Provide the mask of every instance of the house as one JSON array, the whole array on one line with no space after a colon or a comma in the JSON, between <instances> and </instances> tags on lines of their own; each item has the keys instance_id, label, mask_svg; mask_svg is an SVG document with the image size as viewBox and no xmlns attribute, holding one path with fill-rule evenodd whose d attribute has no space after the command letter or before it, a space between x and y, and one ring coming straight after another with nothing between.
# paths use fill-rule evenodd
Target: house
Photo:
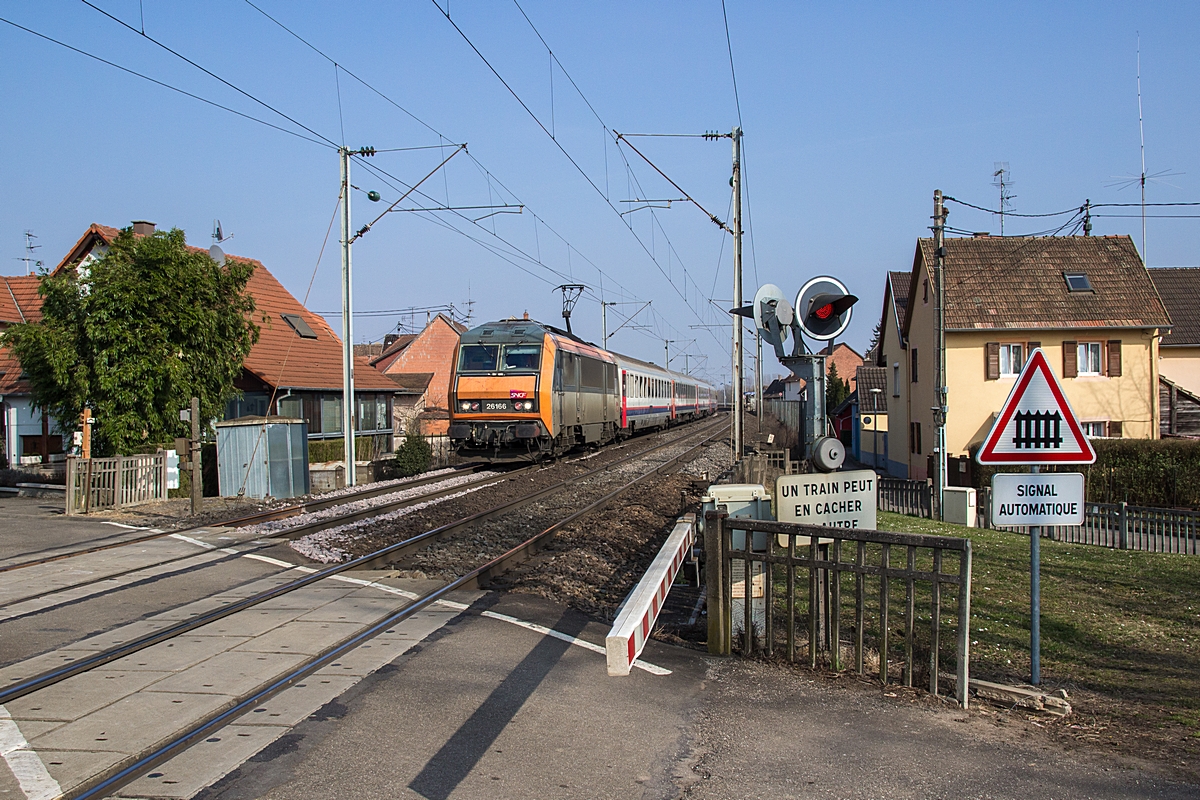
<instances>
[{"instance_id":1,"label":"house","mask_svg":"<svg viewBox=\"0 0 1200 800\"><path fill-rule=\"evenodd\" d=\"M858 367L857 373L853 427L852 452L855 459L863 464L885 472L888 462L889 442L887 392L887 367L869 366Z\"/></svg>"},{"instance_id":2,"label":"house","mask_svg":"<svg viewBox=\"0 0 1200 800\"><path fill-rule=\"evenodd\" d=\"M946 457L964 459L983 440L1031 349L1040 346L1063 383L1065 393L1089 437L1157 438L1159 425L1158 341L1171 319L1130 237L977 237L945 240L945 337L947 394ZM893 272L887 281L877 365L887 370L889 421L889 473L920 480L933 475L936 329L933 239L918 239L907 287ZM896 289L907 288L907 301L900 303Z\"/></svg>"},{"instance_id":3,"label":"house","mask_svg":"<svg viewBox=\"0 0 1200 800\"><path fill-rule=\"evenodd\" d=\"M1159 354L1159 365L1162 377L1192 394L1200 394L1200 267L1183 268L1151 268L1149 273L1172 321L1172 329L1161 338Z\"/></svg>"},{"instance_id":4,"label":"house","mask_svg":"<svg viewBox=\"0 0 1200 800\"><path fill-rule=\"evenodd\" d=\"M456 350L461 334L466 332L467 328L438 312L418 334L389 335L385 339L382 351L370 360L371 365L401 385L407 391L396 411L396 431L405 433L415 421L419 423L419 432L428 435L447 435L449 423L449 384Z\"/></svg>"},{"instance_id":5,"label":"house","mask_svg":"<svg viewBox=\"0 0 1200 800\"><path fill-rule=\"evenodd\" d=\"M41 463L58 459L64 451L62 437L56 424L39 409L33 406L28 381L23 378L20 365L9 348L0 348L0 463L0 467L17 466L24 459L26 463ZM40 320L41 299L38 293L39 277L35 275L21 276L0 276L0 332L12 325Z\"/></svg>"},{"instance_id":6,"label":"house","mask_svg":"<svg viewBox=\"0 0 1200 800\"><path fill-rule=\"evenodd\" d=\"M276 415L306 419L309 439L338 438L342 437L342 341L323 319L310 311L291 295L261 262L236 256L227 256L255 265L245 291L255 299L254 321L260 328L259 338L243 361L243 370L235 385L242 395L229 401L224 418L231 419L249 416ZM370 366L366 358L355 358L355 427L361 436L373 436L376 453L393 449L392 414L398 398L406 393L401 386ZM93 224L55 268L54 272L83 267L103 254L120 232L117 228ZM156 229L152 222L134 222L134 235L152 235Z\"/></svg>"},{"instance_id":7,"label":"house","mask_svg":"<svg viewBox=\"0 0 1200 800\"><path fill-rule=\"evenodd\" d=\"M838 377L847 382L852 393L856 387L856 377L858 368L863 365L864 361L863 357L847 344L838 343L830 353L827 347L826 370L827 375L831 373L836 366Z\"/></svg>"}]
</instances>

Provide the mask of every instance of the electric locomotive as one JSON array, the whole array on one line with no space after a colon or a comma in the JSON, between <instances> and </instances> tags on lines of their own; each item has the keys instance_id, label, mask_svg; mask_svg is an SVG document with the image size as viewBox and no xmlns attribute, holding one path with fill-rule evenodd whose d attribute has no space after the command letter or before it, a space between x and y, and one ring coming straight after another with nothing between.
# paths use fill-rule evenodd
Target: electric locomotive
<instances>
[{"instance_id":1,"label":"electric locomotive","mask_svg":"<svg viewBox=\"0 0 1200 800\"><path fill-rule=\"evenodd\" d=\"M449 438L460 455L494 461L532 461L552 457L582 445L602 445L628 436L637 431L658 428L711 413L716 409L711 385L648 363L611 353L557 328L527 319L508 319L475 327L461 336L451 377Z\"/></svg>"}]
</instances>

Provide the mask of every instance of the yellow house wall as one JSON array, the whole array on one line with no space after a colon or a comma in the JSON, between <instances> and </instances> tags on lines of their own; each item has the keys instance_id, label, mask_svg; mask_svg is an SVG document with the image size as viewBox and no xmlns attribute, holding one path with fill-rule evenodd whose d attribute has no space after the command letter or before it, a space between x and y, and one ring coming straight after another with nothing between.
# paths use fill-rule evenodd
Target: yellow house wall
<instances>
[{"instance_id":1,"label":"yellow house wall","mask_svg":"<svg viewBox=\"0 0 1200 800\"><path fill-rule=\"evenodd\" d=\"M1052 370L1062 383L1068 400L1081 421L1111 420L1123 422L1122 438L1157 438L1157 378L1155 360L1157 341L1153 331L1121 329L1074 329L1069 331L1010 331L948 332L946 337L948 378L947 452L951 456L966 455L970 446L983 440L990 428L994 414L998 412L1015 383L1015 376L986 381L986 343L1039 342ZM1090 376L1062 378L1063 340L1080 342L1118 340L1122 342L1122 375L1118 377Z\"/></svg>"},{"instance_id":2,"label":"yellow house wall","mask_svg":"<svg viewBox=\"0 0 1200 800\"><path fill-rule=\"evenodd\" d=\"M901 380L906 388L908 421L920 424L919 452L913 452L906 435L904 453L897 452L892 459L907 456L909 479L923 480L929 477L929 457L935 446L936 431L932 410L937 400L935 389L936 378L935 333L936 311L932 281L927 292L925 286L930 277L923 263L911 278L916 282L914 297L908 311L910 322L907 354L908 360L902 361ZM918 370L918 381L913 384L911 369L914 350L917 354ZM950 394L949 402L952 410L954 399Z\"/></svg>"},{"instance_id":3,"label":"yellow house wall","mask_svg":"<svg viewBox=\"0 0 1200 800\"><path fill-rule=\"evenodd\" d=\"M887 451L885 451L884 444L885 437L890 435L888 431L888 414L870 414L860 415L862 422L860 426L860 451L863 456L862 460L869 465L875 466L874 456L877 448L881 459L886 452L890 452L895 445L894 441L889 439ZM864 421L868 417L872 420L869 424ZM880 459L878 467L883 468L883 463Z\"/></svg>"},{"instance_id":4,"label":"yellow house wall","mask_svg":"<svg viewBox=\"0 0 1200 800\"><path fill-rule=\"evenodd\" d=\"M1200 394L1200 346L1196 347L1160 347L1159 352L1159 367L1162 375L1184 389L1195 394Z\"/></svg>"}]
</instances>

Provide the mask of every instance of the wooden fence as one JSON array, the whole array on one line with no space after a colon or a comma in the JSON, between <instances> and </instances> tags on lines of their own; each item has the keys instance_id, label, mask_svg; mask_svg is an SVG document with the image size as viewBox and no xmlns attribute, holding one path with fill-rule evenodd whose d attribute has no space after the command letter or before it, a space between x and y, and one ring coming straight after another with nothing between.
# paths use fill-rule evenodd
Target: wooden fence
<instances>
[{"instance_id":1,"label":"wooden fence","mask_svg":"<svg viewBox=\"0 0 1200 800\"><path fill-rule=\"evenodd\" d=\"M168 499L166 453L149 455L119 456L109 458L69 459L67 472L66 513L70 515L87 513L98 510L124 507Z\"/></svg>"},{"instance_id":2,"label":"wooden fence","mask_svg":"<svg viewBox=\"0 0 1200 800\"><path fill-rule=\"evenodd\" d=\"M853 652L851 669L866 675L868 647L878 661L878 677L885 686L894 678L906 686L913 686L923 672L931 694L938 695L943 655L951 656L956 673L954 694L965 709L967 702L970 631L971 544L969 539L857 529L830 528L729 517L722 511L708 511L704 529L710 653L728 655L737 647L746 656L760 649L770 656L780 646L792 662L801 648L797 640L807 638L807 661L814 669L819 662L838 672L846 667L841 651ZM891 659L891 640L898 616L903 618L903 658ZM944 646L943 610L953 613L956 646L949 652ZM853 583L853 603L843 597L844 583ZM899 551L904 564L894 566L892 558ZM893 601L899 601L898 613L891 617ZM848 629L851 644L843 644L843 634Z\"/></svg>"}]
</instances>

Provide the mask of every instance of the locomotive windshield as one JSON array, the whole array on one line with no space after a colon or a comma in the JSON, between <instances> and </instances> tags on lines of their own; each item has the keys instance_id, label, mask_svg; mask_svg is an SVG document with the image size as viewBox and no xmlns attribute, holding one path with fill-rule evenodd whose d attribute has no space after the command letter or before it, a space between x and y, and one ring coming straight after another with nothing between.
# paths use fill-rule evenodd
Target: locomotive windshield
<instances>
[{"instance_id":1,"label":"locomotive windshield","mask_svg":"<svg viewBox=\"0 0 1200 800\"><path fill-rule=\"evenodd\" d=\"M460 352L460 357L458 369L461 372L492 372L497 370L497 362L499 347L495 345L462 345Z\"/></svg>"},{"instance_id":2,"label":"locomotive windshield","mask_svg":"<svg viewBox=\"0 0 1200 800\"><path fill-rule=\"evenodd\" d=\"M503 363L502 367L503 371L518 372L536 372L540 366L541 344L523 344L521 345L508 345L504 347Z\"/></svg>"}]
</instances>

